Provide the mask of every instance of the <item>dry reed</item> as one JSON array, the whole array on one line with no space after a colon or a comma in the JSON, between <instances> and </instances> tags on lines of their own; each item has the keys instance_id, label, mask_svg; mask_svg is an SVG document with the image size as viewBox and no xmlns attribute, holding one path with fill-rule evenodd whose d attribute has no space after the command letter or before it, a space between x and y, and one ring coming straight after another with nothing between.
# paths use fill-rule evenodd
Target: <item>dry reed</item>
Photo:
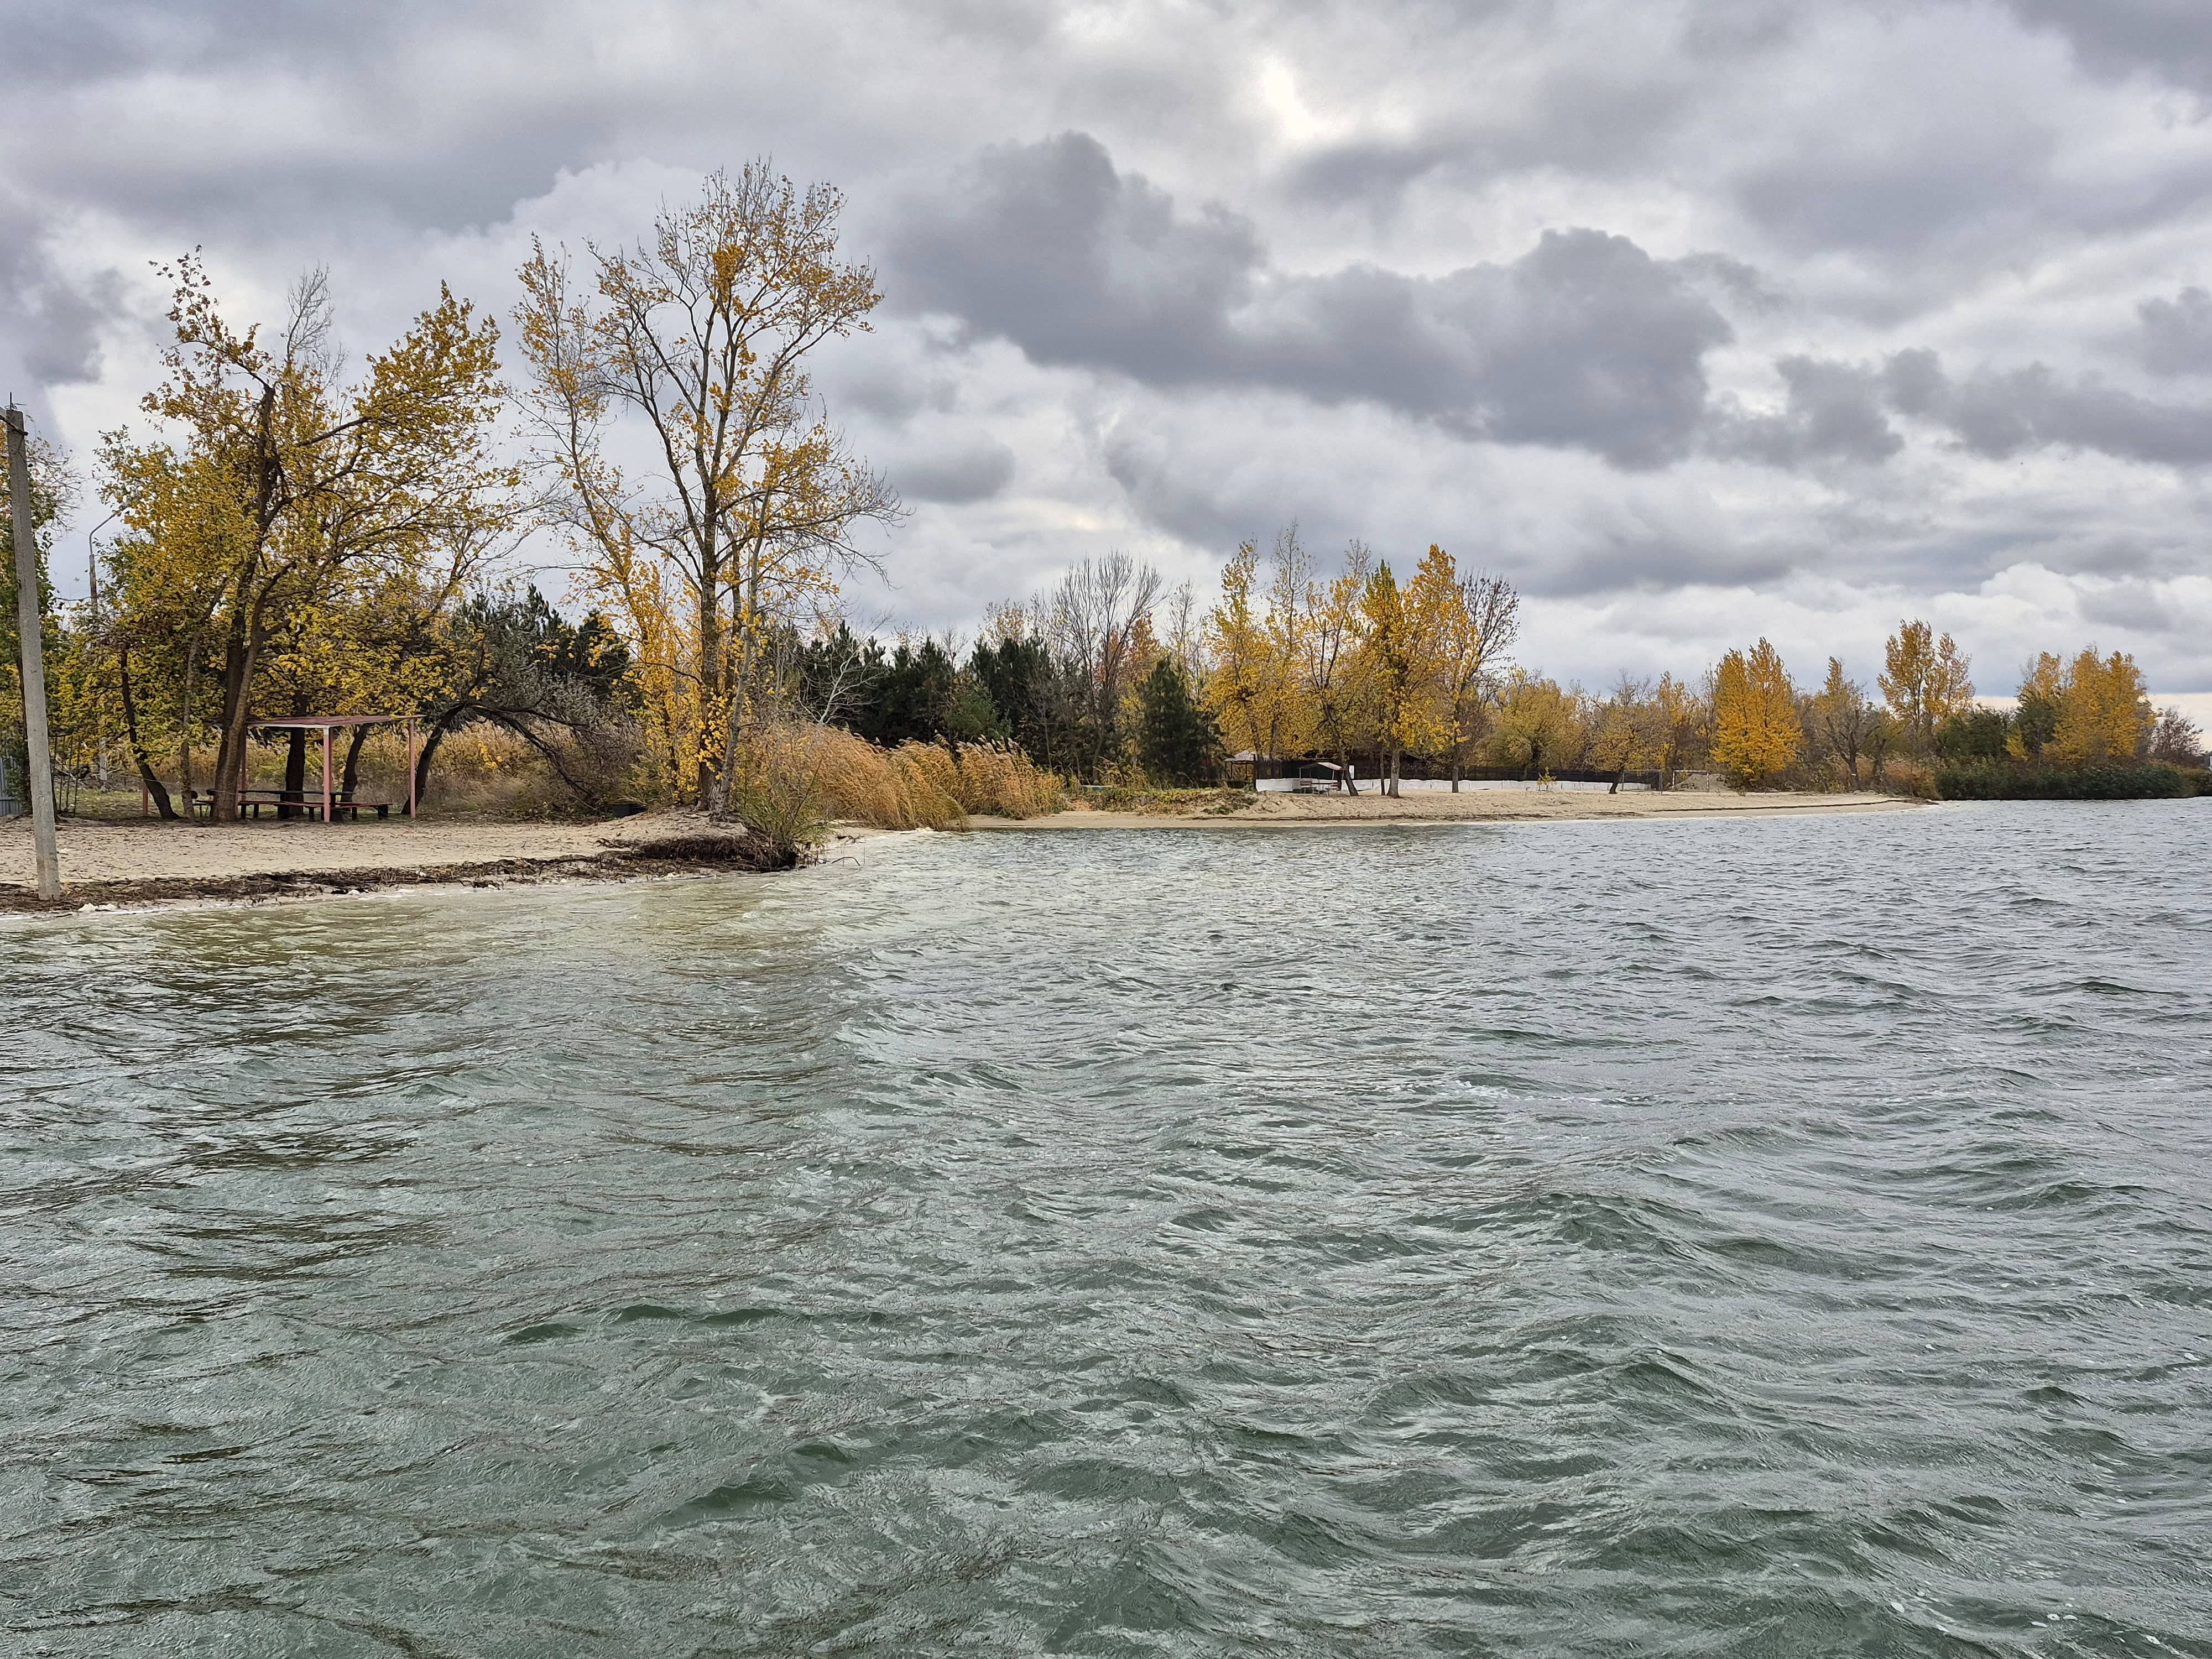
<instances>
[{"instance_id":1,"label":"dry reed","mask_svg":"<svg viewBox=\"0 0 2212 1659\"><path fill-rule=\"evenodd\" d=\"M771 723L757 731L749 750L739 801L747 819L778 836L818 837L822 823L835 819L890 830L960 828L971 812L1027 818L1057 810L1062 799L1060 782L1014 749L972 744L956 753L947 746L910 742L887 750L840 728L791 721Z\"/></svg>"}]
</instances>

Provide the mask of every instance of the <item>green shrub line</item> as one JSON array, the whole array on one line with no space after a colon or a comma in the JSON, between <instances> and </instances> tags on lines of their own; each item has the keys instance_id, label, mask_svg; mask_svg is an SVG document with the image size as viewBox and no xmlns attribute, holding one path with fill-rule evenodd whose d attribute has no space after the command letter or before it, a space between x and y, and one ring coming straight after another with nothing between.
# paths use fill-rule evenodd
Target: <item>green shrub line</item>
<instances>
[{"instance_id":1,"label":"green shrub line","mask_svg":"<svg viewBox=\"0 0 2212 1659\"><path fill-rule=\"evenodd\" d=\"M2058 766L1983 759L1938 766L1933 776L1936 793L1942 799L2055 799L2100 800L2166 799L2212 793L2212 771L2203 768L2185 769L2160 763L2132 763Z\"/></svg>"}]
</instances>

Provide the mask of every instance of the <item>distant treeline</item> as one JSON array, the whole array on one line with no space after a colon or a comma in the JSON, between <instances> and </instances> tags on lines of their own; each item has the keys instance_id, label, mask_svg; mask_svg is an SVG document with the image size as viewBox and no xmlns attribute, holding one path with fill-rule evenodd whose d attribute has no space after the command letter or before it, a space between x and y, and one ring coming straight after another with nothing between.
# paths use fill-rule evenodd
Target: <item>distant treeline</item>
<instances>
[{"instance_id":1,"label":"distant treeline","mask_svg":"<svg viewBox=\"0 0 2212 1659\"><path fill-rule=\"evenodd\" d=\"M842 625L828 637L794 646L795 690L801 707L886 749L909 743L1016 747L1049 772L1094 780L1121 769L1170 787L1213 782L1222 775L1224 757L1218 730L1197 700L1183 665L1146 639L1097 656L1055 649L1043 639L1006 634L979 642L960 657L935 638L885 642L857 637Z\"/></svg>"},{"instance_id":2,"label":"distant treeline","mask_svg":"<svg viewBox=\"0 0 2212 1659\"><path fill-rule=\"evenodd\" d=\"M1266 562L1249 542L1228 564L1219 601L1201 615L1188 588L1164 596L1157 573L1122 557L1080 564L1055 589L1025 605L1000 606L972 649L927 637L886 643L846 630L787 647L799 702L872 742L1010 744L1061 776L1175 785L1266 775L1323 758L1390 790L1400 775L1721 776L1740 787L1884 787L1959 798L2103 799L2187 793L2205 776L2203 735L2179 711L2152 708L2133 660L2123 653L2043 654L2024 670L2010 709L1982 705L1964 652L1923 622L1905 621L1886 643L1875 696L1832 658L1818 686L1800 686L1768 641L1729 653L1697 679L1622 678L1601 695L1552 679L1511 659L1519 598L1500 577L1459 572L1448 553L1431 546L1403 586L1386 562L1355 543L1335 576L1318 571L1289 530Z\"/></svg>"}]
</instances>

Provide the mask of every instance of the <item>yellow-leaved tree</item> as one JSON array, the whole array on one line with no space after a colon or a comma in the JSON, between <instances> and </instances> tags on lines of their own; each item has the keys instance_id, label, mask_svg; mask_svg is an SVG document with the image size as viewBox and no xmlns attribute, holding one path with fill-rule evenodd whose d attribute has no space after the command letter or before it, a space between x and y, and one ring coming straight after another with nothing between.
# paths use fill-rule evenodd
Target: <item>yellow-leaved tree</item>
<instances>
[{"instance_id":1,"label":"yellow-leaved tree","mask_svg":"<svg viewBox=\"0 0 2212 1659\"><path fill-rule=\"evenodd\" d=\"M1933 750L1935 732L1944 720L1966 713L1972 707L1974 690L1969 673L1969 661L1948 633L1937 640L1928 623L1905 620L1885 644L1885 668L1877 678L1885 700L1907 746L1923 756Z\"/></svg>"},{"instance_id":2,"label":"yellow-leaved tree","mask_svg":"<svg viewBox=\"0 0 2212 1659\"><path fill-rule=\"evenodd\" d=\"M1662 672L1650 697L1656 763L1663 774L1673 775L1686 769L1705 751L1709 738L1710 707L1693 687L1674 679L1670 673Z\"/></svg>"},{"instance_id":3,"label":"yellow-leaved tree","mask_svg":"<svg viewBox=\"0 0 2212 1659\"><path fill-rule=\"evenodd\" d=\"M1273 684L1267 702L1267 751L1276 756L1303 754L1310 748L1316 738L1316 707L1305 671L1310 660L1310 643L1316 623L1310 608L1314 586L1311 561L1299 539L1295 522L1278 533L1273 551L1266 624Z\"/></svg>"},{"instance_id":4,"label":"yellow-leaved tree","mask_svg":"<svg viewBox=\"0 0 2212 1659\"><path fill-rule=\"evenodd\" d=\"M1879 716L1865 696L1863 684L1846 677L1841 659L1832 656L1828 660L1826 678L1820 690L1811 698L1811 720L1820 746L1841 769L1845 788L1857 787L1860 759L1868 753L1871 725Z\"/></svg>"},{"instance_id":5,"label":"yellow-leaved tree","mask_svg":"<svg viewBox=\"0 0 2212 1659\"><path fill-rule=\"evenodd\" d=\"M1738 787L1754 787L1782 772L1797 757L1803 742L1795 690L1778 654L1763 636L1749 652L1732 650L1722 659L1714 678L1711 750L1715 761Z\"/></svg>"},{"instance_id":6,"label":"yellow-leaved tree","mask_svg":"<svg viewBox=\"0 0 2212 1659\"><path fill-rule=\"evenodd\" d=\"M1608 793L1617 793L1630 770L1648 770L1659 766L1666 739L1665 716L1650 698L1645 684L1624 672L1607 697L1594 710L1586 751L1589 763L1595 769L1614 773Z\"/></svg>"},{"instance_id":7,"label":"yellow-leaved tree","mask_svg":"<svg viewBox=\"0 0 2212 1659\"><path fill-rule=\"evenodd\" d=\"M1292 526L1278 535L1272 559L1273 573L1262 596L1257 543L1244 541L1223 570L1221 599L1205 621L1204 637L1215 665L1203 698L1232 750L1249 750L1259 763L1300 753L1315 739L1315 709L1304 675L1312 630L1310 564Z\"/></svg>"},{"instance_id":8,"label":"yellow-leaved tree","mask_svg":"<svg viewBox=\"0 0 2212 1659\"><path fill-rule=\"evenodd\" d=\"M1432 544L1417 581L1430 625L1437 681L1437 717L1451 759L1453 791L1458 792L1467 757L1486 732L1488 707L1507 653L1518 632L1518 595L1503 577L1486 573L1459 571L1449 553Z\"/></svg>"},{"instance_id":9,"label":"yellow-leaved tree","mask_svg":"<svg viewBox=\"0 0 2212 1659\"><path fill-rule=\"evenodd\" d=\"M1374 561L1366 544L1356 540L1348 544L1340 574L1310 582L1305 606L1304 653L1297 669L1310 710L1312 740L1318 749L1334 757L1347 789L1357 794L1358 787L1350 770L1350 751L1359 743L1364 721L1358 661L1363 624L1361 602Z\"/></svg>"},{"instance_id":10,"label":"yellow-leaved tree","mask_svg":"<svg viewBox=\"0 0 2212 1659\"><path fill-rule=\"evenodd\" d=\"M2046 748L2054 758L2072 764L2094 764L2133 759L2153 720L2142 677L2131 656L2117 652L2100 660L2094 647L2081 652L2069 666L2059 694L2055 732Z\"/></svg>"},{"instance_id":11,"label":"yellow-leaved tree","mask_svg":"<svg viewBox=\"0 0 2212 1659\"><path fill-rule=\"evenodd\" d=\"M655 750L666 758L669 787L715 811L725 811L748 720L766 701L770 637L831 599L840 568L867 558L852 534L863 521L895 522L903 513L888 483L847 451L815 398L805 362L823 342L866 330L878 298L872 270L837 253L841 194L824 184L799 189L763 161L707 177L696 203L660 210L647 237L631 248L586 247L586 283L573 283L568 257L535 243L515 316L533 378L525 404L560 520L584 557L582 585L628 634ZM613 456L624 421L635 424L647 459L627 471Z\"/></svg>"},{"instance_id":12,"label":"yellow-leaved tree","mask_svg":"<svg viewBox=\"0 0 2212 1659\"><path fill-rule=\"evenodd\" d=\"M1422 568L1431 571L1429 580L1400 587L1387 561L1377 563L1362 592L1358 672L1371 724L1372 739L1385 764L1383 793L1395 797L1400 793L1403 757L1407 749L1420 753L1439 743L1443 731L1436 700L1437 662L1433 627L1437 580L1431 560Z\"/></svg>"},{"instance_id":13,"label":"yellow-leaved tree","mask_svg":"<svg viewBox=\"0 0 2212 1659\"><path fill-rule=\"evenodd\" d=\"M2007 751L2016 760L2040 759L2055 736L2066 689L2066 666L2057 654L2042 652L2025 670L2017 693L2016 714L2007 737Z\"/></svg>"},{"instance_id":14,"label":"yellow-leaved tree","mask_svg":"<svg viewBox=\"0 0 2212 1659\"><path fill-rule=\"evenodd\" d=\"M1267 723L1263 712L1275 672L1263 618L1255 604L1259 568L1256 544L1247 539L1223 568L1221 598L1205 619L1205 637L1213 666L1205 687L1204 702L1230 747L1262 755L1262 732Z\"/></svg>"},{"instance_id":15,"label":"yellow-leaved tree","mask_svg":"<svg viewBox=\"0 0 2212 1659\"><path fill-rule=\"evenodd\" d=\"M1566 765L1580 754L1584 740L1578 696L1548 678L1516 669L1503 685L1486 750L1499 765L1520 769L1524 777L1540 775L1556 765Z\"/></svg>"},{"instance_id":16,"label":"yellow-leaved tree","mask_svg":"<svg viewBox=\"0 0 2212 1659\"><path fill-rule=\"evenodd\" d=\"M173 703L188 785L191 738L209 718L216 728L211 804L216 818L234 818L253 701L270 651L365 566L404 574L514 519L515 473L491 453L491 429L501 405L495 325L448 291L351 386L343 380L325 276L313 271L293 289L281 337L264 344L258 325L237 330L222 316L197 254L166 268L175 284L167 380L143 403L166 430L150 442L110 433L103 450L104 491L125 527L107 557L122 710L143 776L155 782L139 719L149 691L148 666L166 670L158 701Z\"/></svg>"}]
</instances>

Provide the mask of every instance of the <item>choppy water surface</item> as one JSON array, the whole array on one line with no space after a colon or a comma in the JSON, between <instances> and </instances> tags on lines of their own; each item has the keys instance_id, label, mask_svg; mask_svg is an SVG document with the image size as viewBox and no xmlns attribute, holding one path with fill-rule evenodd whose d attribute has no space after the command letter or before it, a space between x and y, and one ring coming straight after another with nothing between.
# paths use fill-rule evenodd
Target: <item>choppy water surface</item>
<instances>
[{"instance_id":1,"label":"choppy water surface","mask_svg":"<svg viewBox=\"0 0 2212 1659\"><path fill-rule=\"evenodd\" d=\"M33 1654L2212 1655L2211 803L1976 807L1835 821L915 837L809 874L16 923L1 931L0 1650Z\"/></svg>"}]
</instances>

